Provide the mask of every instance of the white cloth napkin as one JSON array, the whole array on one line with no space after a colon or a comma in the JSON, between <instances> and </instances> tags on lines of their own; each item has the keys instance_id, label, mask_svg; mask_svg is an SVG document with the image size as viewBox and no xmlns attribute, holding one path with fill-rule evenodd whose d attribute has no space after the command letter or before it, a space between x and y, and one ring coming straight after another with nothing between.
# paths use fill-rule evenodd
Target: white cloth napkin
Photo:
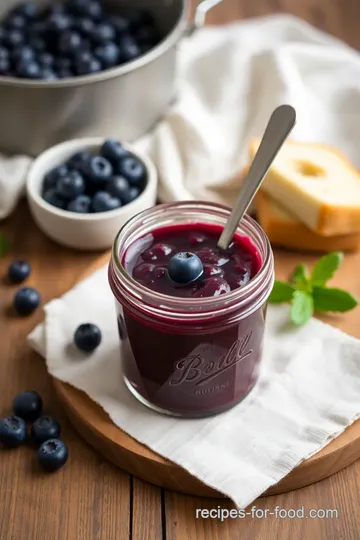
<instances>
[{"instance_id":1,"label":"white cloth napkin","mask_svg":"<svg viewBox=\"0 0 360 540\"><path fill-rule=\"evenodd\" d=\"M262 372L260 382L245 400L227 413L207 419L181 420L156 413L139 404L126 388L121 377L120 348L113 297L107 282L107 268L102 268L59 299L54 300L45 306L45 322L37 327L28 338L31 346L45 358L48 370L51 375L85 392L107 412L114 423L136 439L163 456L185 468L205 483L230 497L240 508L244 508L268 488L280 480L303 460L316 452L360 416L360 341L314 319L302 328L297 329L288 324L288 306L272 307L268 308ZM74 329L83 322L93 322L101 328L103 339L98 349L88 357L72 346Z\"/></svg>"},{"instance_id":2,"label":"white cloth napkin","mask_svg":"<svg viewBox=\"0 0 360 540\"><path fill-rule=\"evenodd\" d=\"M317 141L338 146L360 169L360 154L358 150L360 137L360 57L358 53L334 38L291 16L278 15L236 23L225 27L204 28L182 42L179 51L179 99L155 130L138 144L148 150L159 170L160 181L159 196L162 201L193 199L204 199L231 204L238 190L239 180L238 173L243 166L249 137L261 135L272 111L278 104L289 103L296 107L298 122L292 136L298 140ZM26 167L20 161L17 173L6 175L6 182L2 179L0 158L0 220L12 210L20 193Z\"/></svg>"}]
</instances>

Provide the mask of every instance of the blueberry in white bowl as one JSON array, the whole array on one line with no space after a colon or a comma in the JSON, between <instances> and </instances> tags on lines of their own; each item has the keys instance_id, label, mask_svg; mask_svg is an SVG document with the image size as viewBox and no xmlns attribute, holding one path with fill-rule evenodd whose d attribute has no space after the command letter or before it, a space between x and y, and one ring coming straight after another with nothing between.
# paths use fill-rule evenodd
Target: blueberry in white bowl
<instances>
[{"instance_id":1,"label":"blueberry in white bowl","mask_svg":"<svg viewBox=\"0 0 360 540\"><path fill-rule=\"evenodd\" d=\"M157 173L154 165L148 157L140 153L131 145L115 139L93 138L84 138L67 141L47 150L34 160L27 177L27 195L31 212L36 222L45 234L57 242L69 247L82 250L96 250L110 248L120 227L136 214L154 205L156 201L157 181Z\"/></svg>"}]
</instances>

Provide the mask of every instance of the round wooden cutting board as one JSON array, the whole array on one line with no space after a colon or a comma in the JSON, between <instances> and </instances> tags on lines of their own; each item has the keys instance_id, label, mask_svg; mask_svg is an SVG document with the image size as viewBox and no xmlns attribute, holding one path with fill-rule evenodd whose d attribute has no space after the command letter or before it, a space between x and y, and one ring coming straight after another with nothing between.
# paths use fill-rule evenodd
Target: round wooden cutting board
<instances>
[{"instance_id":1,"label":"round wooden cutting board","mask_svg":"<svg viewBox=\"0 0 360 540\"><path fill-rule=\"evenodd\" d=\"M83 393L68 385L54 379L56 391L74 427L87 442L117 466L138 477L165 488L197 496L218 497L223 496L192 476L185 470L161 457L136 441L112 423L107 414ZM265 495L282 493L308 485L323 479L346 467L360 457L360 419L317 454L302 463L280 482L267 491ZM278 279L285 279L299 259L311 263L313 258L278 251L276 255L276 270ZM353 335L360 333L358 322L359 314L357 310L330 322ZM348 256L353 260L348 262L339 279L347 284L347 288L360 297L360 291L350 287L352 281L355 285L355 271L352 280L349 273L355 264L360 269L360 254ZM109 261L109 254L105 254L80 278L83 279ZM360 283L356 283L358 289Z\"/></svg>"}]
</instances>

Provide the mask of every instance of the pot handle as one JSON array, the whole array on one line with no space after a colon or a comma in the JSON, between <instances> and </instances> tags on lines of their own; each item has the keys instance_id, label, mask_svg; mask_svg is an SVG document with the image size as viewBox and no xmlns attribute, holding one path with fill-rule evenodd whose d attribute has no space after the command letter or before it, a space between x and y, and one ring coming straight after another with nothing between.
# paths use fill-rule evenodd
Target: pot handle
<instances>
[{"instance_id":1,"label":"pot handle","mask_svg":"<svg viewBox=\"0 0 360 540\"><path fill-rule=\"evenodd\" d=\"M204 26L206 18L207 13L214 7L223 0L200 0L195 10L194 20L188 26L186 32L187 36L191 35L195 30Z\"/></svg>"}]
</instances>

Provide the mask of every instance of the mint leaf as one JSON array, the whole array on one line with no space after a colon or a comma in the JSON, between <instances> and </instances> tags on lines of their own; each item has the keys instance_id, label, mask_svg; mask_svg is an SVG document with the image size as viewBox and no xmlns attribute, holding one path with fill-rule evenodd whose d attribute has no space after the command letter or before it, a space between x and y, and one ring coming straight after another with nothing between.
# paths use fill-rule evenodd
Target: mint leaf
<instances>
[{"instance_id":1,"label":"mint leaf","mask_svg":"<svg viewBox=\"0 0 360 540\"><path fill-rule=\"evenodd\" d=\"M334 274L339 267L343 259L343 253L339 252L334 252L326 255L320 258L315 264L312 270L310 278L311 284L314 285L323 286L328 280L332 278Z\"/></svg>"},{"instance_id":2,"label":"mint leaf","mask_svg":"<svg viewBox=\"0 0 360 540\"><path fill-rule=\"evenodd\" d=\"M349 293L343 290L335 288L328 288L316 286L313 289L313 293L314 307L316 311L329 312L345 312L354 308L358 305L358 301Z\"/></svg>"},{"instance_id":3,"label":"mint leaf","mask_svg":"<svg viewBox=\"0 0 360 540\"><path fill-rule=\"evenodd\" d=\"M290 301L295 290L295 289L292 285L285 282L275 281L272 291L269 298L269 302L274 303L280 303Z\"/></svg>"},{"instance_id":4,"label":"mint leaf","mask_svg":"<svg viewBox=\"0 0 360 540\"><path fill-rule=\"evenodd\" d=\"M10 249L10 243L6 236L5 237L4 233L0 232L0 257L5 255Z\"/></svg>"},{"instance_id":5,"label":"mint leaf","mask_svg":"<svg viewBox=\"0 0 360 540\"><path fill-rule=\"evenodd\" d=\"M314 308L314 303L311 294L305 291L297 290L293 294L291 304L291 309L290 313L292 322L297 325L303 325L310 319L313 314Z\"/></svg>"},{"instance_id":6,"label":"mint leaf","mask_svg":"<svg viewBox=\"0 0 360 540\"><path fill-rule=\"evenodd\" d=\"M307 268L304 264L300 263L295 267L295 268L291 276L290 281L290 282L296 286L303 287L305 287L308 283L307 272Z\"/></svg>"}]
</instances>

